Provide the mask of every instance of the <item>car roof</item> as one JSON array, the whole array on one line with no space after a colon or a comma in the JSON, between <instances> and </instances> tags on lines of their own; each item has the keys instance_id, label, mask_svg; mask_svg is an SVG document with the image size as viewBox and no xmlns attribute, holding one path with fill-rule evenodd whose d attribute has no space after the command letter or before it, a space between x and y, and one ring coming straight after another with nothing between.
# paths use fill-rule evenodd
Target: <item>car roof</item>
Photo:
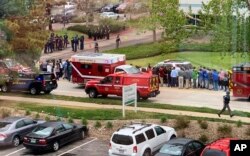
<instances>
[{"instance_id":1,"label":"car roof","mask_svg":"<svg viewBox=\"0 0 250 156\"><path fill-rule=\"evenodd\" d=\"M116 131L116 134L127 135L134 135L138 133L141 133L142 131L143 129L143 131L149 128L150 127L152 127L152 124L135 123L134 123L133 124L125 125Z\"/></svg>"},{"instance_id":2,"label":"car roof","mask_svg":"<svg viewBox=\"0 0 250 156\"><path fill-rule=\"evenodd\" d=\"M65 124L65 122L61 121L48 121L50 122L46 122L42 124L41 125L41 126L50 127L54 127L54 128L58 126L58 125Z\"/></svg>"},{"instance_id":3,"label":"car roof","mask_svg":"<svg viewBox=\"0 0 250 156\"><path fill-rule=\"evenodd\" d=\"M195 141L195 140L188 138L175 138L177 139L172 139L167 142L167 144L177 144L184 145L190 142Z\"/></svg>"},{"instance_id":4,"label":"car roof","mask_svg":"<svg viewBox=\"0 0 250 156\"><path fill-rule=\"evenodd\" d=\"M223 151L229 150L230 148L230 140L238 140L235 138L225 138L217 140L206 146L206 148L211 149L215 149Z\"/></svg>"},{"instance_id":5,"label":"car roof","mask_svg":"<svg viewBox=\"0 0 250 156\"><path fill-rule=\"evenodd\" d=\"M5 122L11 122L12 123L19 120L24 119L26 118L24 117L8 117L6 118L5 118L1 120L0 121Z\"/></svg>"}]
</instances>

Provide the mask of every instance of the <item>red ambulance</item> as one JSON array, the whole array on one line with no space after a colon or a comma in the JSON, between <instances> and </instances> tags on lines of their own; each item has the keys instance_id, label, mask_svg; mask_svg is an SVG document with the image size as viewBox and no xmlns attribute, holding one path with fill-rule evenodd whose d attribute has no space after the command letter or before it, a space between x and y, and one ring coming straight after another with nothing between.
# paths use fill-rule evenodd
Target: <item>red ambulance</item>
<instances>
[{"instance_id":1,"label":"red ambulance","mask_svg":"<svg viewBox=\"0 0 250 156\"><path fill-rule=\"evenodd\" d=\"M94 80L88 81L85 87L85 91L89 96L91 98L95 98L99 95L102 95L103 97L107 97L107 95L113 95L122 96L122 87L128 85L130 85L136 83L137 85L137 96L138 100L141 98L145 100L149 98L150 97L155 97L160 93L159 88L159 84L158 77L157 75L153 75L149 73L143 73L143 72L135 74L131 74L122 72L116 72L118 73L111 74L101 80Z\"/></svg>"},{"instance_id":2,"label":"red ambulance","mask_svg":"<svg viewBox=\"0 0 250 156\"><path fill-rule=\"evenodd\" d=\"M233 89L233 96L238 97L246 97L250 99L250 63L244 63L246 64L242 64L234 66L233 69L231 77L231 80L233 84L232 91Z\"/></svg>"},{"instance_id":3,"label":"red ambulance","mask_svg":"<svg viewBox=\"0 0 250 156\"><path fill-rule=\"evenodd\" d=\"M125 55L121 54L115 54L97 53L93 53L88 52L84 53L81 53L74 55L71 58L72 72L72 81L73 83L82 84L86 84L86 82L92 79L101 79L108 75L112 73L114 73L114 71L117 66L124 65L126 60Z\"/></svg>"}]
</instances>

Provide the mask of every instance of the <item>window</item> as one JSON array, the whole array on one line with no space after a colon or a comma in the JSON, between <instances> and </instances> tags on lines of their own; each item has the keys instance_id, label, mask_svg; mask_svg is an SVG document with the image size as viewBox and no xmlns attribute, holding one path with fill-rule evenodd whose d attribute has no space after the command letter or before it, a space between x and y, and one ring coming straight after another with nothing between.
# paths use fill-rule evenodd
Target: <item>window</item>
<instances>
[{"instance_id":1,"label":"window","mask_svg":"<svg viewBox=\"0 0 250 156\"><path fill-rule=\"evenodd\" d=\"M116 143L114 144L127 145L132 145L133 144L133 140L131 136L122 135L116 134L114 134L112 138L112 142Z\"/></svg>"},{"instance_id":2,"label":"window","mask_svg":"<svg viewBox=\"0 0 250 156\"><path fill-rule=\"evenodd\" d=\"M24 119L24 121L25 125L29 125L34 124L34 121L30 119Z\"/></svg>"},{"instance_id":3,"label":"window","mask_svg":"<svg viewBox=\"0 0 250 156\"><path fill-rule=\"evenodd\" d=\"M25 126L25 124L23 120L19 121L18 121L16 125L16 129L21 128Z\"/></svg>"},{"instance_id":4,"label":"window","mask_svg":"<svg viewBox=\"0 0 250 156\"><path fill-rule=\"evenodd\" d=\"M140 134L135 136L136 142L138 144L142 143L142 142L146 141L145 137L143 133Z\"/></svg>"},{"instance_id":5,"label":"window","mask_svg":"<svg viewBox=\"0 0 250 156\"><path fill-rule=\"evenodd\" d=\"M188 145L185 151L184 156L195 156L195 150L192 143L188 144Z\"/></svg>"},{"instance_id":6,"label":"window","mask_svg":"<svg viewBox=\"0 0 250 156\"><path fill-rule=\"evenodd\" d=\"M117 68L115 71L115 73L120 72L124 72L124 70L122 69Z\"/></svg>"},{"instance_id":7,"label":"window","mask_svg":"<svg viewBox=\"0 0 250 156\"><path fill-rule=\"evenodd\" d=\"M69 124L63 124L63 125L66 130L73 129L73 126Z\"/></svg>"},{"instance_id":8,"label":"window","mask_svg":"<svg viewBox=\"0 0 250 156\"><path fill-rule=\"evenodd\" d=\"M65 127L64 129L63 125L60 125L56 127L56 134L61 133L65 131Z\"/></svg>"},{"instance_id":9,"label":"window","mask_svg":"<svg viewBox=\"0 0 250 156\"><path fill-rule=\"evenodd\" d=\"M109 77L111 76L107 77L106 77L103 79L104 83L112 83L113 79L113 77Z\"/></svg>"},{"instance_id":10,"label":"window","mask_svg":"<svg viewBox=\"0 0 250 156\"><path fill-rule=\"evenodd\" d=\"M81 64L81 69L91 69L92 67L92 65L88 64Z\"/></svg>"},{"instance_id":11,"label":"window","mask_svg":"<svg viewBox=\"0 0 250 156\"><path fill-rule=\"evenodd\" d=\"M213 149L206 149L203 154L202 156L226 156L226 153L223 151L221 151Z\"/></svg>"},{"instance_id":12,"label":"window","mask_svg":"<svg viewBox=\"0 0 250 156\"><path fill-rule=\"evenodd\" d=\"M203 146L201 143L197 142L193 142L193 146L194 146L196 150L198 150L204 147Z\"/></svg>"},{"instance_id":13,"label":"window","mask_svg":"<svg viewBox=\"0 0 250 156\"><path fill-rule=\"evenodd\" d=\"M153 129L149 129L151 130L148 130L145 132L148 139L149 140L155 137L155 135Z\"/></svg>"},{"instance_id":14,"label":"window","mask_svg":"<svg viewBox=\"0 0 250 156\"><path fill-rule=\"evenodd\" d=\"M7 122L0 122L0 132L3 131L4 131L8 130L11 125L11 123Z\"/></svg>"},{"instance_id":15,"label":"window","mask_svg":"<svg viewBox=\"0 0 250 156\"><path fill-rule=\"evenodd\" d=\"M158 136L166 132L164 129L159 126L155 127L155 129L157 136Z\"/></svg>"},{"instance_id":16,"label":"window","mask_svg":"<svg viewBox=\"0 0 250 156\"><path fill-rule=\"evenodd\" d=\"M43 136L50 136L54 129L52 127L38 126L38 127L34 129L32 133Z\"/></svg>"}]
</instances>

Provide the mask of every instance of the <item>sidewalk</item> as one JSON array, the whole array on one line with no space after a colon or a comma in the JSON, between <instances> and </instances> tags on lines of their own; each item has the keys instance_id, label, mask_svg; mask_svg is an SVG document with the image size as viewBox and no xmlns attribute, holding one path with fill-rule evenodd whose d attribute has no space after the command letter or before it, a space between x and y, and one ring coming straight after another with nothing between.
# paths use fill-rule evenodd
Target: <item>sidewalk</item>
<instances>
[{"instance_id":1,"label":"sidewalk","mask_svg":"<svg viewBox=\"0 0 250 156\"><path fill-rule=\"evenodd\" d=\"M91 103L87 103L70 101L56 100L44 99L32 98L20 97L4 96L0 96L0 100L4 100L22 102L35 103L40 104L44 104L53 106L57 106L57 107L61 106L80 107L90 108L103 109L120 109L122 112L122 106L114 105L104 105ZM172 110L162 109L146 108L138 107L138 111L149 112L159 113L175 115L182 115L196 117L203 117L215 119L220 119L224 119L232 121L237 121L241 120L241 121L246 123L250 123L250 119L247 117L243 117L235 116L232 118L231 118L228 116L222 115L221 118L218 117L217 114L203 113L186 111ZM126 106L126 110L130 110L133 111L134 109L134 107L130 106Z\"/></svg>"},{"instance_id":2,"label":"sidewalk","mask_svg":"<svg viewBox=\"0 0 250 156\"><path fill-rule=\"evenodd\" d=\"M139 44L144 43L148 43L153 41L153 36L151 31L147 31L144 33L138 33L138 31L133 29L128 29L119 33L120 35L121 42L120 47L124 47L126 46ZM92 40L86 39L86 43L85 41L84 46L85 47L84 51L80 51L79 48L77 52L73 52L70 46L70 45L65 49L61 51L56 51L52 53L46 54L42 53L40 60L55 59L68 59L73 55L80 52L93 51L94 51L94 41ZM98 40L100 53L101 52L104 50L113 49L115 48L116 41L116 38L117 34L111 34L110 39L111 40L102 39L104 40ZM158 41L161 37L161 32L159 29L157 32L157 39Z\"/></svg>"}]
</instances>

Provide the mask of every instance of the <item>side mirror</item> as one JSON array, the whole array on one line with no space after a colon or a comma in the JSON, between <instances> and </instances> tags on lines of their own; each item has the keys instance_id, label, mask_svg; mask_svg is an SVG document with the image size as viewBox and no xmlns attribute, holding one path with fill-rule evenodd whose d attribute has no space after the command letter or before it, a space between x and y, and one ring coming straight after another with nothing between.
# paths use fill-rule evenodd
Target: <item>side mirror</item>
<instances>
[{"instance_id":1,"label":"side mirror","mask_svg":"<svg viewBox=\"0 0 250 156\"><path fill-rule=\"evenodd\" d=\"M33 119L33 124L37 124L38 122L34 120Z\"/></svg>"}]
</instances>

